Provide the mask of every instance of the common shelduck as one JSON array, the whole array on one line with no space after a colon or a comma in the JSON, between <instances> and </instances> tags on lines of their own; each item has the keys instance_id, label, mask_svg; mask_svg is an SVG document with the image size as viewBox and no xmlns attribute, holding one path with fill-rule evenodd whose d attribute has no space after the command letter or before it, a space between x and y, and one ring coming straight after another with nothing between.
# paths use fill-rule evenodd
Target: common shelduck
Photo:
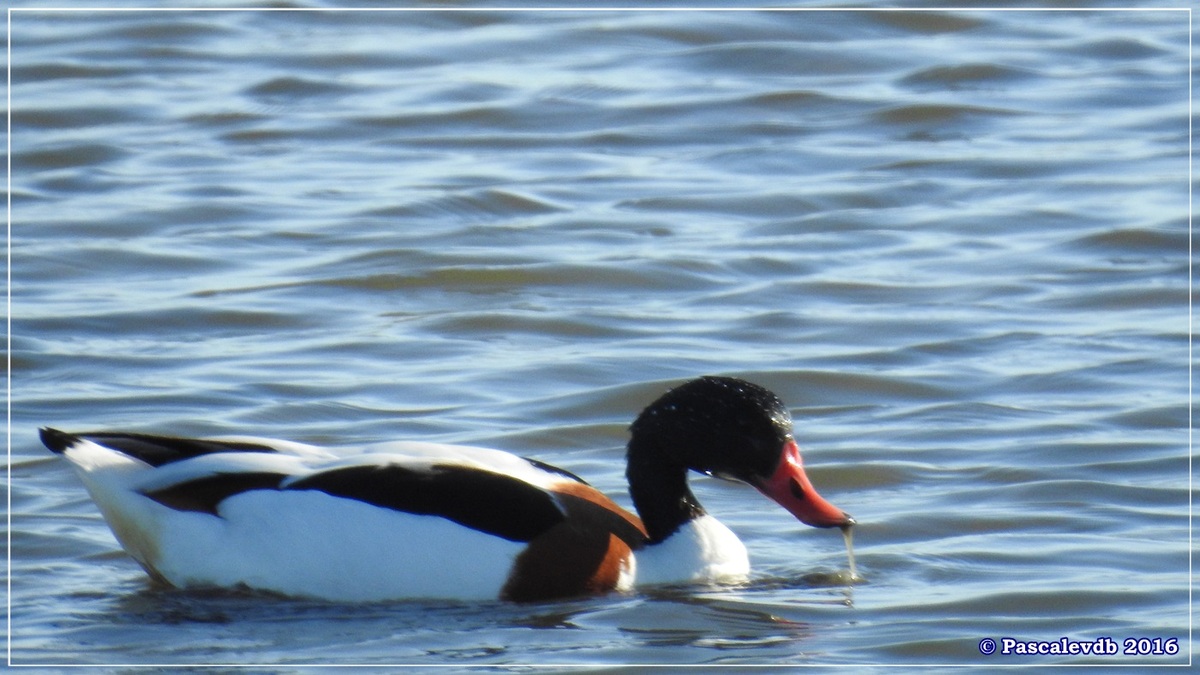
<instances>
[{"instance_id":1,"label":"common shelduck","mask_svg":"<svg viewBox=\"0 0 1200 675\"><path fill-rule=\"evenodd\" d=\"M635 585L740 580L750 573L746 548L734 534L702 508L686 483L688 469L750 484L809 526L850 528L856 521L818 495L804 472L789 412L777 396L766 389L739 379L708 376L673 388L643 410L633 423L627 449L627 479L638 519L569 471L497 450L419 442L395 442L338 450L263 438L188 439L135 433L68 433L48 428L40 430L45 446L69 459L122 546L154 579L178 587L245 588L339 601L363 601L417 598L539 600L631 588Z\"/></svg>"}]
</instances>

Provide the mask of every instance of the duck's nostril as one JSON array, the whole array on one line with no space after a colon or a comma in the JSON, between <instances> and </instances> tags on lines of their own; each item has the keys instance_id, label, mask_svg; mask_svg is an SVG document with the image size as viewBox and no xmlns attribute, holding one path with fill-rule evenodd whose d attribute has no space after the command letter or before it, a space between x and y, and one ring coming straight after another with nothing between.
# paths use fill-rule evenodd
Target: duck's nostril
<instances>
[{"instance_id":1,"label":"duck's nostril","mask_svg":"<svg viewBox=\"0 0 1200 675\"><path fill-rule=\"evenodd\" d=\"M805 491L802 485L797 480L790 480L790 493L796 498L802 500L806 499Z\"/></svg>"}]
</instances>

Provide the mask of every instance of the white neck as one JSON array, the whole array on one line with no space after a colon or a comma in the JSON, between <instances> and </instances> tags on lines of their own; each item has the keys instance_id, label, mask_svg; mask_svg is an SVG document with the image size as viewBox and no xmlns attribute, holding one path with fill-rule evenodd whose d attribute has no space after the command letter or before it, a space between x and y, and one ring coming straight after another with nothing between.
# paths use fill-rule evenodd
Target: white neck
<instances>
[{"instance_id":1,"label":"white neck","mask_svg":"<svg viewBox=\"0 0 1200 675\"><path fill-rule=\"evenodd\" d=\"M643 585L695 582L734 582L748 577L750 568L746 548L734 533L712 516L702 515L687 522L666 540L646 547L636 553L636 584Z\"/></svg>"}]
</instances>

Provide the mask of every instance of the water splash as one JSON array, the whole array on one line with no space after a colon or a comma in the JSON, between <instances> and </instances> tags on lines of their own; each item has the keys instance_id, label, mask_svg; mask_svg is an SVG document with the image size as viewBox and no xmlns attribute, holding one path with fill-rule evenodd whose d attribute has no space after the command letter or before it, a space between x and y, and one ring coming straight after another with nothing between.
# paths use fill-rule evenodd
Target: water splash
<instances>
[{"instance_id":1,"label":"water splash","mask_svg":"<svg viewBox=\"0 0 1200 675\"><path fill-rule=\"evenodd\" d=\"M855 558L853 548L853 534L852 536L853 525L846 525L841 528L847 549L849 566L849 582L853 582L860 579L857 573Z\"/></svg>"}]
</instances>

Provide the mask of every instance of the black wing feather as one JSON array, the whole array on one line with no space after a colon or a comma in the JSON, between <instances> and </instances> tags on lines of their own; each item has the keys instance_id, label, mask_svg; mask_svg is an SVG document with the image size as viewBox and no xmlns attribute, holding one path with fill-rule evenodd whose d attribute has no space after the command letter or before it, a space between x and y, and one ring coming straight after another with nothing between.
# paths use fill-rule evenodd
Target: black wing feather
<instances>
[{"instance_id":1,"label":"black wing feather","mask_svg":"<svg viewBox=\"0 0 1200 675\"><path fill-rule=\"evenodd\" d=\"M334 496L358 500L377 506L410 513L443 517L468 527L513 541L528 542L565 518L564 514L552 495L535 486L513 477L483 470L452 465L436 465L428 470L418 470L398 465L347 466L322 472L285 484L284 489L318 490Z\"/></svg>"},{"instance_id":2,"label":"black wing feather","mask_svg":"<svg viewBox=\"0 0 1200 675\"><path fill-rule=\"evenodd\" d=\"M542 461L522 456L520 458L529 463L536 468L559 475L584 485L591 485L579 476L569 471Z\"/></svg>"},{"instance_id":3,"label":"black wing feather","mask_svg":"<svg viewBox=\"0 0 1200 675\"><path fill-rule=\"evenodd\" d=\"M313 490L402 512L442 517L477 530L517 542L528 542L565 519L564 511L551 493L519 479L499 473L454 465L436 465L428 469L416 469L394 464L350 466L316 473L287 483L283 474L264 472L215 474L142 493L169 508L218 515L220 501L249 490ZM96 432L73 434L50 428L40 429L42 442L52 451L60 454L83 439L114 449L155 467L207 454L230 452L279 452L269 446L248 442L182 438L138 433ZM584 484L583 480L571 473L532 459L530 464Z\"/></svg>"},{"instance_id":4,"label":"black wing feather","mask_svg":"<svg viewBox=\"0 0 1200 675\"><path fill-rule=\"evenodd\" d=\"M41 428L40 433L42 442L52 451L59 454L81 440L87 440L130 456L155 467L212 453L241 452L273 453L278 451L269 446L250 442L201 439L190 439L138 433L104 432L69 433L50 428Z\"/></svg>"},{"instance_id":5,"label":"black wing feather","mask_svg":"<svg viewBox=\"0 0 1200 675\"><path fill-rule=\"evenodd\" d=\"M279 484L287 477L283 474L264 472L250 472L246 473L221 473L192 480L156 490L141 492L146 496L164 505L177 510L199 512L219 516L217 508L219 503L230 496L251 490L266 489L278 489Z\"/></svg>"}]
</instances>

